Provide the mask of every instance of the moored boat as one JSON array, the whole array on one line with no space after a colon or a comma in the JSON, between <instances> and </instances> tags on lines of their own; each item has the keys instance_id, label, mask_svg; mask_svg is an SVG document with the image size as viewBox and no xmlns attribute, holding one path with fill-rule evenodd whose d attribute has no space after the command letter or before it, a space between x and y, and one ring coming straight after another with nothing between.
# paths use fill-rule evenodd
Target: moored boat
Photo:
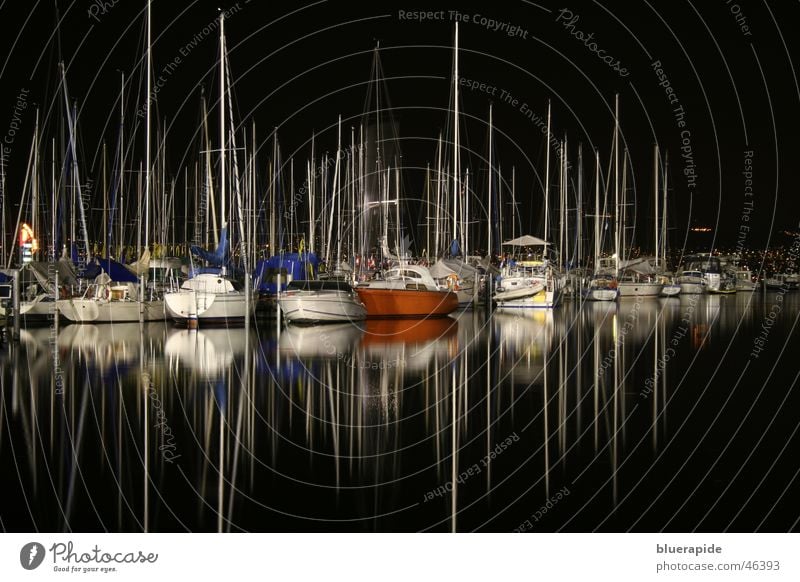
<instances>
[{"instance_id":1,"label":"moored boat","mask_svg":"<svg viewBox=\"0 0 800 582\"><path fill-rule=\"evenodd\" d=\"M357 294L347 282L332 280L323 281L295 280L290 283L278 299L283 318L288 322L297 323L336 323L365 320L367 311Z\"/></svg>"},{"instance_id":2,"label":"moored boat","mask_svg":"<svg viewBox=\"0 0 800 582\"><path fill-rule=\"evenodd\" d=\"M210 273L202 273L183 282L179 291L164 294L164 303L167 313L176 323L183 324L195 319L199 322L218 324L235 324L244 322L247 310L247 298L244 292L236 288L231 280L221 275Z\"/></svg>"},{"instance_id":3,"label":"moored boat","mask_svg":"<svg viewBox=\"0 0 800 582\"><path fill-rule=\"evenodd\" d=\"M445 317L459 307L457 294L449 290L439 288L426 268L416 265L403 265L388 270L383 274L383 278L360 283L355 289L366 309L368 318L410 318Z\"/></svg>"}]
</instances>

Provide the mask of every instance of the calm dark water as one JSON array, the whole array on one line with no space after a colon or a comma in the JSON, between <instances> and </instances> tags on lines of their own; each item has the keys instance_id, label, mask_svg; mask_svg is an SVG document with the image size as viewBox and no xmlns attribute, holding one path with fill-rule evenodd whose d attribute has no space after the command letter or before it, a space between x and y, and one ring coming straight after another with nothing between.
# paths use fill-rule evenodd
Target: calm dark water
<instances>
[{"instance_id":1,"label":"calm dark water","mask_svg":"<svg viewBox=\"0 0 800 582\"><path fill-rule=\"evenodd\" d=\"M18 347L0 352L0 466L3 478L0 518L5 531L473 531L785 531L798 529L800 394L800 339L796 331L800 294L761 294L621 302L617 305L566 303L551 312L482 314L467 312L454 319L414 323L370 322L363 327L337 326L275 329L274 323L250 329L185 331L168 325L71 326L26 330Z\"/></svg>"}]
</instances>

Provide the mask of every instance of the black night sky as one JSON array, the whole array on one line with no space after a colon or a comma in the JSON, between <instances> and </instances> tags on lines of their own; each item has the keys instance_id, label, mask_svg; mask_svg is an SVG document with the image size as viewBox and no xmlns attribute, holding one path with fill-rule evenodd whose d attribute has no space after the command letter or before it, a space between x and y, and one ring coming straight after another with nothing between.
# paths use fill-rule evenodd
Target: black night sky
<instances>
[{"instance_id":1,"label":"black night sky","mask_svg":"<svg viewBox=\"0 0 800 582\"><path fill-rule=\"evenodd\" d=\"M531 117L544 118L551 99L554 135L568 138L570 162L576 162L577 144L583 145L587 191L591 186L593 148L598 148L605 168L612 144L614 95L619 92L623 141L630 153L636 204L636 237L643 246L652 239L652 165L654 142L669 153L670 237L673 245L682 245L692 226L710 226L714 231L704 239L691 234L687 246L733 246L746 224L746 246L757 249L784 243L780 231L797 228L799 86L794 61L800 54L793 28L800 19L797 2L716 1L706 2L529 2L525 0L475 3L358 3L335 1L280 3L257 0L173 2L153 1L153 78L161 81L153 111L160 129L166 128L166 171L182 190L184 168L193 168L200 149L201 89L204 85L212 108L218 99L218 7L227 8L226 33L234 85L235 121L245 127L256 124L261 174L266 175L273 128L277 127L283 156L304 168L315 131L317 153L336 150L336 118L343 117L347 137L365 110L374 46L379 43L386 90L402 140L404 191L410 197L422 195L425 164L434 164L437 134L450 131L451 76L454 22L460 17L460 75L477 86L461 88L462 143L478 197L485 188L489 103L493 101L497 164L508 181L515 166L524 231L541 232L542 186L546 139ZM64 109L57 62L64 60L70 97L78 107L78 149L83 175L99 180L103 139L113 148L118 138L120 74L126 73L126 125L130 169L144 160L142 103L144 98L145 0L43 1L1 3L0 138L4 140L6 228L10 233L17 217L34 127L34 104L39 106L43 144L58 136ZM746 197L744 171L747 152L752 152L753 197ZM419 11L431 11L424 22L415 16ZM752 200L752 213L743 218L747 201ZM180 204L174 220L184 222Z\"/></svg>"}]
</instances>

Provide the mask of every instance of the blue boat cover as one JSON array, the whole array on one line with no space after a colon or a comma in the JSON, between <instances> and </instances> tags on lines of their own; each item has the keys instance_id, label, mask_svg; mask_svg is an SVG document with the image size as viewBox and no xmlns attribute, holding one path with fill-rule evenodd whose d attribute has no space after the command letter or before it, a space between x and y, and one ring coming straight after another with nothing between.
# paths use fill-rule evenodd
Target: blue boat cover
<instances>
[{"instance_id":1,"label":"blue boat cover","mask_svg":"<svg viewBox=\"0 0 800 582\"><path fill-rule=\"evenodd\" d=\"M191 246L191 253L198 258L211 264L211 265L220 267L225 264L229 246L227 234L227 227L223 227L220 236L219 243L215 251L211 252L205 250L195 245Z\"/></svg>"}]
</instances>

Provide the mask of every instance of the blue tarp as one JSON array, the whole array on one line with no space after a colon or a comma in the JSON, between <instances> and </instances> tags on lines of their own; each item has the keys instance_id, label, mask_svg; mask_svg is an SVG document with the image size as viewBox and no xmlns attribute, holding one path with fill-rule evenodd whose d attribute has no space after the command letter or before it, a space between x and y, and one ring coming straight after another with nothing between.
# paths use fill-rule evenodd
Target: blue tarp
<instances>
[{"instance_id":1,"label":"blue tarp","mask_svg":"<svg viewBox=\"0 0 800 582\"><path fill-rule=\"evenodd\" d=\"M262 293L277 294L277 277L280 273L282 279L281 290L285 290L288 277L292 279L314 279L317 273L319 261L318 257L313 253L303 252L305 253L289 253L275 256L258 261L254 275L258 291Z\"/></svg>"},{"instance_id":2,"label":"blue tarp","mask_svg":"<svg viewBox=\"0 0 800 582\"><path fill-rule=\"evenodd\" d=\"M212 252L207 251L197 246L191 246L191 253L198 258L211 264L211 265L219 267L224 265L227 257L229 244L227 234L227 227L224 227L221 232L219 243L217 249Z\"/></svg>"},{"instance_id":3,"label":"blue tarp","mask_svg":"<svg viewBox=\"0 0 800 582\"><path fill-rule=\"evenodd\" d=\"M138 281L138 277L124 265L110 258L102 259L101 258L100 265L103 271L107 273L112 281L119 282L130 282L134 283Z\"/></svg>"},{"instance_id":4,"label":"blue tarp","mask_svg":"<svg viewBox=\"0 0 800 582\"><path fill-rule=\"evenodd\" d=\"M110 258L106 258L87 264L85 268L78 276L84 279L94 279L103 272L107 273L111 281L118 282L127 282L136 283L138 280L137 276L124 265Z\"/></svg>"}]
</instances>

